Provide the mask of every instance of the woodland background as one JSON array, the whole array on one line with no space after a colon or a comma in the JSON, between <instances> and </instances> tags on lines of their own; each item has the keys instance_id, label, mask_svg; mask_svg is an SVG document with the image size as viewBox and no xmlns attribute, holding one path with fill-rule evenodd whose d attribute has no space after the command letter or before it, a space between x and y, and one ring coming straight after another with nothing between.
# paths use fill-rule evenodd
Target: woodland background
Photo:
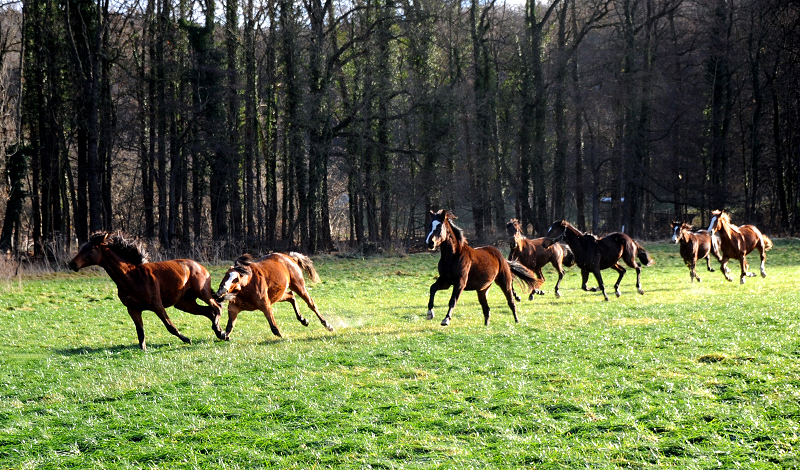
<instances>
[{"instance_id":1,"label":"woodland background","mask_svg":"<svg viewBox=\"0 0 800 470\"><path fill-rule=\"evenodd\" d=\"M735 224L754 223L773 235L798 235L800 221L800 2L783 0L557 0L512 4L497 0L129 0L29 0L0 3L0 195L0 248L3 252L55 258L74 249L95 230L119 230L147 240L163 255L258 252L288 248L309 252L370 247L411 247L423 237L428 209L446 208L455 212L476 243L498 241L510 217L520 218L530 235L542 235L552 221L563 218L596 233L620 230L639 238L664 238L671 218L706 224L711 209L731 210Z\"/></svg>"}]
</instances>

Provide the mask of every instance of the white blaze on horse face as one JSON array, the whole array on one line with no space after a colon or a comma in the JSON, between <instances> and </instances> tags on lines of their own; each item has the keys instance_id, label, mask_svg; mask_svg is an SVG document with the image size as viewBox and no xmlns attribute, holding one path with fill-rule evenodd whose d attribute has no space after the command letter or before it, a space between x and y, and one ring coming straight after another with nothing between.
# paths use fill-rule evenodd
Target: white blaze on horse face
<instances>
[{"instance_id":1,"label":"white blaze on horse face","mask_svg":"<svg viewBox=\"0 0 800 470\"><path fill-rule=\"evenodd\" d=\"M677 242L678 241L680 226L676 226L674 229L674 231L672 239L673 242Z\"/></svg>"},{"instance_id":2,"label":"white blaze on horse face","mask_svg":"<svg viewBox=\"0 0 800 470\"><path fill-rule=\"evenodd\" d=\"M438 228L442 223L438 220L434 220L432 223L432 227L430 232L426 239L426 244L430 243L431 238Z\"/></svg>"},{"instance_id":3,"label":"white blaze on horse face","mask_svg":"<svg viewBox=\"0 0 800 470\"><path fill-rule=\"evenodd\" d=\"M229 292L231 287L232 287L233 283L238 282L239 278L239 274L235 271L230 271L232 272L227 273L226 277L224 278L222 288L225 292Z\"/></svg>"},{"instance_id":4,"label":"white blaze on horse face","mask_svg":"<svg viewBox=\"0 0 800 470\"><path fill-rule=\"evenodd\" d=\"M717 218L717 216L714 216L711 220L711 222L709 226L708 231L712 233L714 232L714 228L716 224Z\"/></svg>"}]
</instances>

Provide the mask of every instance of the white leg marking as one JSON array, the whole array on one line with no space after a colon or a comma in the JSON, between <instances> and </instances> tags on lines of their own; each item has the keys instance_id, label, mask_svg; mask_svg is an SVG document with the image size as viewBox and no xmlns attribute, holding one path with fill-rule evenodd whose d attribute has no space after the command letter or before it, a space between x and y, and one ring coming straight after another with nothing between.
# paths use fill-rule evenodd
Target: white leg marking
<instances>
[{"instance_id":1,"label":"white leg marking","mask_svg":"<svg viewBox=\"0 0 800 470\"><path fill-rule=\"evenodd\" d=\"M432 309L429 309L427 313L427 320L432 320L434 317L434 313Z\"/></svg>"}]
</instances>

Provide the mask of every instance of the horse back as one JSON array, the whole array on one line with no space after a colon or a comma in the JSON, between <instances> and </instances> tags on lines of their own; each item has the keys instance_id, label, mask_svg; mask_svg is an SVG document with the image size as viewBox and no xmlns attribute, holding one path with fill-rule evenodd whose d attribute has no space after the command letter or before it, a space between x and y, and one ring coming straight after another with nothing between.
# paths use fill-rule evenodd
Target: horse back
<instances>
[{"instance_id":1,"label":"horse back","mask_svg":"<svg viewBox=\"0 0 800 470\"><path fill-rule=\"evenodd\" d=\"M440 258L439 269L440 276L445 278L452 284L458 284L464 276L467 276L465 290L482 290L488 288L505 266L510 276L510 270L499 249L493 246L474 248L465 245L459 254L450 259Z\"/></svg>"},{"instance_id":2,"label":"horse back","mask_svg":"<svg viewBox=\"0 0 800 470\"><path fill-rule=\"evenodd\" d=\"M253 287L251 294L260 298L267 297L272 304L280 301L289 286L298 276L302 277L302 273L297 265L287 256L281 253L272 253L264 258L260 261L252 264L253 272L253 280L248 284L248 288L252 283Z\"/></svg>"},{"instance_id":3,"label":"horse back","mask_svg":"<svg viewBox=\"0 0 800 470\"><path fill-rule=\"evenodd\" d=\"M157 293L164 308L168 308L178 302L190 291L197 298L206 289L210 289L210 276L207 270L200 264L190 259L177 259L143 264L137 267L132 284L136 285L136 292L130 294L138 297L141 302L153 303ZM122 291L119 295L122 299Z\"/></svg>"},{"instance_id":4,"label":"horse back","mask_svg":"<svg viewBox=\"0 0 800 470\"><path fill-rule=\"evenodd\" d=\"M757 248L761 244L761 250L765 251L773 247L770 239L762 234L762 233L755 225L745 225L738 227L743 237L747 254Z\"/></svg>"}]
</instances>

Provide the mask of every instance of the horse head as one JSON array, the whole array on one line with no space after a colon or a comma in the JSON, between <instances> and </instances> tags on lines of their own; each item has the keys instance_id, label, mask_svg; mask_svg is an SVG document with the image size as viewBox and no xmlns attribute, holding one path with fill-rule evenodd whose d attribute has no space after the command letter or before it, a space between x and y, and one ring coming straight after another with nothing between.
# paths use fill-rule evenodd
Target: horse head
<instances>
[{"instance_id":1,"label":"horse head","mask_svg":"<svg viewBox=\"0 0 800 470\"><path fill-rule=\"evenodd\" d=\"M723 228L723 219L729 223L730 223L730 219L728 215L722 211L718 210L714 210L712 213L712 218L708 230L712 235Z\"/></svg>"},{"instance_id":2,"label":"horse head","mask_svg":"<svg viewBox=\"0 0 800 470\"><path fill-rule=\"evenodd\" d=\"M509 243L512 250L517 248L524 237L522 233L520 224L518 219L511 219L507 226L506 225L508 236L509 234L510 239Z\"/></svg>"},{"instance_id":3,"label":"horse head","mask_svg":"<svg viewBox=\"0 0 800 470\"><path fill-rule=\"evenodd\" d=\"M74 271L77 271L84 267L98 265L102 257L100 247L106 243L109 237L109 233L105 232L97 232L91 236L89 240L83 245L81 247L76 255L67 265Z\"/></svg>"},{"instance_id":4,"label":"horse head","mask_svg":"<svg viewBox=\"0 0 800 470\"><path fill-rule=\"evenodd\" d=\"M240 263L241 258L234 265L230 267L223 277L218 290L211 296L218 302L229 300L236 296L249 282L252 277L253 273L252 267L247 263Z\"/></svg>"},{"instance_id":5,"label":"horse head","mask_svg":"<svg viewBox=\"0 0 800 470\"><path fill-rule=\"evenodd\" d=\"M693 229L693 227L685 222L672 221L671 226L673 230L673 235L671 241L676 244L680 242L680 240L684 238L685 234L691 232Z\"/></svg>"},{"instance_id":6,"label":"horse head","mask_svg":"<svg viewBox=\"0 0 800 470\"><path fill-rule=\"evenodd\" d=\"M448 239L448 227L449 223L448 220L453 215L442 209L437 212L430 211L431 217L431 229L426 239L426 245L429 250L434 250L443 242Z\"/></svg>"},{"instance_id":7,"label":"horse head","mask_svg":"<svg viewBox=\"0 0 800 470\"><path fill-rule=\"evenodd\" d=\"M570 227L569 223L565 220L559 220L561 221L554 222L548 230L546 237L554 242L560 241L565 237L568 227Z\"/></svg>"}]
</instances>

